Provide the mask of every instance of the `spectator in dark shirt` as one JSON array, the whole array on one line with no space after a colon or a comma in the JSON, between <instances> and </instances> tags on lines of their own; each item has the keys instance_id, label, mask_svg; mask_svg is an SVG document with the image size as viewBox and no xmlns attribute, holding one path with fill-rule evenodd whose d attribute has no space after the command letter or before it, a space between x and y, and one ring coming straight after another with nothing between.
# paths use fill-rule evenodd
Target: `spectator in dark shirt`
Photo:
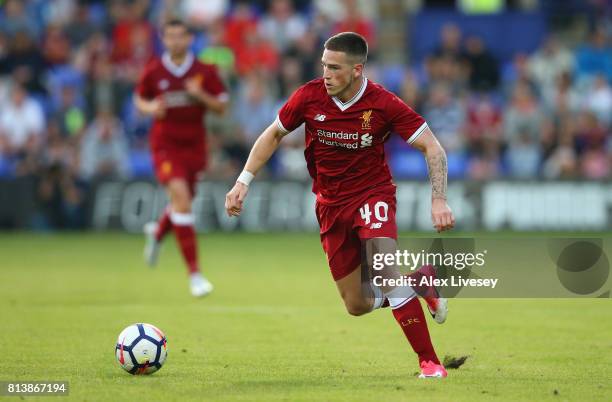
<instances>
[{"instance_id":1,"label":"spectator in dark shirt","mask_svg":"<svg viewBox=\"0 0 612 402\"><path fill-rule=\"evenodd\" d=\"M457 62L462 62L464 58L464 55L461 42L462 40L462 32L455 24L447 24L442 28L439 46L433 51L433 57L438 58L450 58Z\"/></svg>"},{"instance_id":2,"label":"spectator in dark shirt","mask_svg":"<svg viewBox=\"0 0 612 402\"><path fill-rule=\"evenodd\" d=\"M26 31L18 31L10 41L11 46L8 54L5 60L7 70L12 73L14 79L21 85L25 86L28 92L43 93L47 93L41 81L45 71L46 65L40 51L37 47L33 37Z\"/></svg>"},{"instance_id":3,"label":"spectator in dark shirt","mask_svg":"<svg viewBox=\"0 0 612 402\"><path fill-rule=\"evenodd\" d=\"M469 70L469 85L472 90L489 91L497 88L499 83L499 68L498 63L494 56L487 50L484 43L481 38L473 36L466 39L466 59Z\"/></svg>"}]
</instances>

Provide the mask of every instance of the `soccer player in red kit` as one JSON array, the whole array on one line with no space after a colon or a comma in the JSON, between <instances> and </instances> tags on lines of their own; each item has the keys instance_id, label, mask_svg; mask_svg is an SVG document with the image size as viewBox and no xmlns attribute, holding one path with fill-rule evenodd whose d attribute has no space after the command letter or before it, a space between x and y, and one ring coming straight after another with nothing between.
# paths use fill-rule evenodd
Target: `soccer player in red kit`
<instances>
[{"instance_id":1,"label":"soccer player in red kit","mask_svg":"<svg viewBox=\"0 0 612 402\"><path fill-rule=\"evenodd\" d=\"M161 241L169 232L173 230L190 275L190 288L193 296L203 296L211 292L213 287L200 271L197 252L197 243L191 206L198 176L206 166L207 156L205 136L204 115L208 110L221 114L226 110L228 95L215 67L198 62L190 49L193 38L187 26L179 20L171 20L164 24L162 34L165 51L161 58L155 58L148 63L136 88L135 103L138 110L154 118L150 134L151 149L156 177L165 188L171 202L157 222L151 222L144 227L147 240L144 253L146 261L153 267L156 263Z\"/></svg>"},{"instance_id":2,"label":"soccer player in red kit","mask_svg":"<svg viewBox=\"0 0 612 402\"><path fill-rule=\"evenodd\" d=\"M313 191L316 195L316 213L320 226L320 237L335 283L350 315L363 315L388 303L397 321L418 357L422 377L446 377L447 373L434 351L421 305L413 289L406 286L387 286L379 288L369 283L366 291L362 284L361 252L363 248L392 253L397 249L397 229L395 220L396 190L384 155L384 143L391 133L397 133L409 144L422 151L427 161L432 189L432 218L435 229L442 231L454 227L454 217L446 201L447 173L446 154L425 121L395 95L365 77L363 70L367 55L367 44L364 38L353 32L344 32L327 39L322 57L323 77L309 82L297 89L281 109L275 122L264 131L255 143L243 171L226 197L226 209L229 216L239 216L251 181L277 148L283 137L305 123L305 155L309 172L313 179ZM445 299L430 296L426 301L431 314L438 323L445 321L447 310ZM384 269L386 278L402 278L396 265Z\"/></svg>"}]
</instances>

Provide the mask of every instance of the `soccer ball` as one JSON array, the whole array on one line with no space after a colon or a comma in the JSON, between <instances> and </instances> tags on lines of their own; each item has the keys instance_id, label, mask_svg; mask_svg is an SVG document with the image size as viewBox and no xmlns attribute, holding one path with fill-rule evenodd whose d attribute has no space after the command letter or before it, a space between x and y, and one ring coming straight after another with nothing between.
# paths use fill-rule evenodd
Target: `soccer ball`
<instances>
[{"instance_id":1,"label":"soccer ball","mask_svg":"<svg viewBox=\"0 0 612 402\"><path fill-rule=\"evenodd\" d=\"M117 341L115 353L118 362L122 368L131 374L136 375L153 373L160 369L166 360L167 354L167 341L163 332L153 325L145 323L139 323L128 326L120 333Z\"/></svg>"}]
</instances>

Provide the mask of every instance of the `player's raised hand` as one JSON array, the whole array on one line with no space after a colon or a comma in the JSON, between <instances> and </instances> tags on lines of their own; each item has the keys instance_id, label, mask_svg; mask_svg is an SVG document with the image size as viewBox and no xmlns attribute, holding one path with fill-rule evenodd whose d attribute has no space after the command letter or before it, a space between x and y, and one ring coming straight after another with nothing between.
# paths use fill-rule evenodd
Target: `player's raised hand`
<instances>
[{"instance_id":1,"label":"player's raised hand","mask_svg":"<svg viewBox=\"0 0 612 402\"><path fill-rule=\"evenodd\" d=\"M443 231L452 229L455 223L455 219L452 212L445 199L440 198L432 199L432 222L434 227L437 231L439 233Z\"/></svg>"},{"instance_id":2,"label":"player's raised hand","mask_svg":"<svg viewBox=\"0 0 612 402\"><path fill-rule=\"evenodd\" d=\"M248 186L240 182L236 182L233 188L227 193L226 198L225 204L226 212L230 217L235 216L239 216L242 210L243 202L248 192Z\"/></svg>"}]
</instances>

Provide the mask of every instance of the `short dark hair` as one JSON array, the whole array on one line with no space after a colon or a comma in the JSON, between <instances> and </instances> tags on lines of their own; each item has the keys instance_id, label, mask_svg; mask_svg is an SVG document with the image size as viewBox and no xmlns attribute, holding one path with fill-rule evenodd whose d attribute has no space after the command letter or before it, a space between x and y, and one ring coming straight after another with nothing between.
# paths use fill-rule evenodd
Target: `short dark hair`
<instances>
[{"instance_id":1,"label":"short dark hair","mask_svg":"<svg viewBox=\"0 0 612 402\"><path fill-rule=\"evenodd\" d=\"M176 18L172 18L165 21L162 27L162 32L164 32L166 28L175 27L180 27L184 28L189 34L191 32L190 28L183 20Z\"/></svg>"},{"instance_id":2,"label":"short dark hair","mask_svg":"<svg viewBox=\"0 0 612 402\"><path fill-rule=\"evenodd\" d=\"M324 46L327 50L344 52L349 56L359 59L360 63L365 64L368 53L368 44L364 37L354 32L341 32L331 37L325 42Z\"/></svg>"}]
</instances>

